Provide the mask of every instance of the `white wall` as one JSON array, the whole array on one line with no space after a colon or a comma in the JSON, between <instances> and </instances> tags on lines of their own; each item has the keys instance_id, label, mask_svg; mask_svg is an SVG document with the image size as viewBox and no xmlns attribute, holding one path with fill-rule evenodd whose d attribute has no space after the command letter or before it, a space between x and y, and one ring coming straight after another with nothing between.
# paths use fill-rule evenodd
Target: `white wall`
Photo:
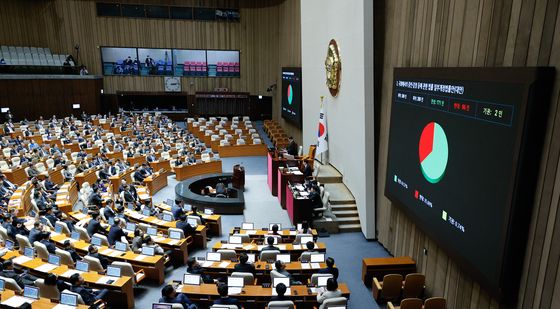
<instances>
[{"instance_id":1,"label":"white wall","mask_svg":"<svg viewBox=\"0 0 560 309\"><path fill-rule=\"evenodd\" d=\"M373 94L373 2L369 0L306 0L301 2L302 77L303 85L303 131L304 149L317 142L317 125L321 94L326 98L329 144L329 162L344 175L343 181L352 192L356 200L360 217L362 231L367 238L375 238L374 129ZM339 45L342 64L342 74L340 90L337 97L333 98L326 87L324 65L328 44L333 37Z\"/></svg>"}]
</instances>

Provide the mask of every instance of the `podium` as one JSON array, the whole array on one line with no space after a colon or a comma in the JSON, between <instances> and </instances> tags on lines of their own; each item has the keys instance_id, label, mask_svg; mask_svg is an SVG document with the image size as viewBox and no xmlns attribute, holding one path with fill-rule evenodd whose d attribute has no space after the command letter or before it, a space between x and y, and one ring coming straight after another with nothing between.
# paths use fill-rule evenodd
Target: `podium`
<instances>
[{"instance_id":1,"label":"podium","mask_svg":"<svg viewBox=\"0 0 560 309\"><path fill-rule=\"evenodd\" d=\"M237 164L233 166L232 186L237 189L242 190L244 190L245 178L245 172L244 167L238 164Z\"/></svg>"}]
</instances>

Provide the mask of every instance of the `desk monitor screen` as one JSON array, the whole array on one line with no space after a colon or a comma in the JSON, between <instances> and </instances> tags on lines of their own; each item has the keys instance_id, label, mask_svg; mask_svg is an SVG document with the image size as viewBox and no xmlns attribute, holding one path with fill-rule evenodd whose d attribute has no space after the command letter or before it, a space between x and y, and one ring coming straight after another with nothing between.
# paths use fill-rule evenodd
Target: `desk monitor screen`
<instances>
[{"instance_id":1,"label":"desk monitor screen","mask_svg":"<svg viewBox=\"0 0 560 309\"><path fill-rule=\"evenodd\" d=\"M127 250L127 244L123 242L119 241L116 241L115 244L115 250L122 251L122 252L126 252Z\"/></svg>"},{"instance_id":2,"label":"desk monitor screen","mask_svg":"<svg viewBox=\"0 0 560 309\"><path fill-rule=\"evenodd\" d=\"M148 227L146 231L146 235L147 234L151 236L156 236L157 234L157 228L152 227Z\"/></svg>"},{"instance_id":3,"label":"desk monitor screen","mask_svg":"<svg viewBox=\"0 0 560 309\"><path fill-rule=\"evenodd\" d=\"M143 215L146 216L150 216L151 214L151 213L150 209L146 208L144 208L142 212Z\"/></svg>"},{"instance_id":4,"label":"desk monitor screen","mask_svg":"<svg viewBox=\"0 0 560 309\"><path fill-rule=\"evenodd\" d=\"M206 260L209 261L221 261L221 254L216 252L207 252L206 256Z\"/></svg>"},{"instance_id":5,"label":"desk monitor screen","mask_svg":"<svg viewBox=\"0 0 560 309\"><path fill-rule=\"evenodd\" d=\"M34 248L29 247L25 247L24 250L24 254L25 256L30 258L34 258L35 254L35 252Z\"/></svg>"},{"instance_id":6,"label":"desk monitor screen","mask_svg":"<svg viewBox=\"0 0 560 309\"><path fill-rule=\"evenodd\" d=\"M169 238L177 240L180 240L181 238L181 233L178 231L169 231Z\"/></svg>"},{"instance_id":7,"label":"desk monitor screen","mask_svg":"<svg viewBox=\"0 0 560 309\"><path fill-rule=\"evenodd\" d=\"M96 246L101 246L102 244L102 239L99 237L94 236L92 237L91 238L91 244L95 245Z\"/></svg>"},{"instance_id":8,"label":"desk monitor screen","mask_svg":"<svg viewBox=\"0 0 560 309\"><path fill-rule=\"evenodd\" d=\"M60 257L56 255L52 254L49 254L48 257L48 263L51 264L55 265L60 266Z\"/></svg>"},{"instance_id":9,"label":"desk monitor screen","mask_svg":"<svg viewBox=\"0 0 560 309\"><path fill-rule=\"evenodd\" d=\"M257 256L253 253L249 253L247 254L248 258L248 263L255 263L255 256Z\"/></svg>"},{"instance_id":10,"label":"desk monitor screen","mask_svg":"<svg viewBox=\"0 0 560 309\"><path fill-rule=\"evenodd\" d=\"M78 270L84 272L88 272L89 270L89 264L86 262L80 261L76 261L76 270Z\"/></svg>"},{"instance_id":11,"label":"desk monitor screen","mask_svg":"<svg viewBox=\"0 0 560 309\"><path fill-rule=\"evenodd\" d=\"M117 277L121 277L121 268L119 267L109 265L108 267L107 265L107 270L106 275L108 276Z\"/></svg>"},{"instance_id":12,"label":"desk monitor screen","mask_svg":"<svg viewBox=\"0 0 560 309\"><path fill-rule=\"evenodd\" d=\"M172 309L173 307L173 305L169 304L154 303L153 305L152 303L152 309Z\"/></svg>"},{"instance_id":13,"label":"desk monitor screen","mask_svg":"<svg viewBox=\"0 0 560 309\"><path fill-rule=\"evenodd\" d=\"M238 236L233 235L235 236L229 236L229 241L227 241L231 244L242 244L242 237Z\"/></svg>"},{"instance_id":14,"label":"desk monitor screen","mask_svg":"<svg viewBox=\"0 0 560 309\"><path fill-rule=\"evenodd\" d=\"M300 129L302 126L302 75L301 68L282 67L282 73L281 90L282 94L281 101L281 117L294 124Z\"/></svg>"},{"instance_id":15,"label":"desk monitor screen","mask_svg":"<svg viewBox=\"0 0 560 309\"><path fill-rule=\"evenodd\" d=\"M166 204L171 207L172 206L175 204L173 200L171 199L166 199Z\"/></svg>"},{"instance_id":16,"label":"desk monitor screen","mask_svg":"<svg viewBox=\"0 0 560 309\"><path fill-rule=\"evenodd\" d=\"M317 286L320 287L325 287L327 286L327 282L329 278L332 278L332 276L319 276L317 279Z\"/></svg>"},{"instance_id":17,"label":"desk monitor screen","mask_svg":"<svg viewBox=\"0 0 560 309\"><path fill-rule=\"evenodd\" d=\"M290 278L280 278L276 277L278 278L273 278L273 288L277 288L276 287L278 284L283 283L286 287L290 287Z\"/></svg>"},{"instance_id":18,"label":"desk monitor screen","mask_svg":"<svg viewBox=\"0 0 560 309\"><path fill-rule=\"evenodd\" d=\"M127 223L126 226L126 230L134 232L136 228L136 224L134 223Z\"/></svg>"},{"instance_id":19,"label":"desk monitor screen","mask_svg":"<svg viewBox=\"0 0 560 309\"><path fill-rule=\"evenodd\" d=\"M183 208L185 212L189 212L192 211L192 206L193 205L185 204Z\"/></svg>"},{"instance_id":20,"label":"desk monitor screen","mask_svg":"<svg viewBox=\"0 0 560 309\"><path fill-rule=\"evenodd\" d=\"M4 291L5 283L6 282L2 279L0 279L0 291Z\"/></svg>"},{"instance_id":21,"label":"desk monitor screen","mask_svg":"<svg viewBox=\"0 0 560 309\"><path fill-rule=\"evenodd\" d=\"M277 262L279 260L285 263L289 263L291 262L290 255L291 254L277 254L276 258Z\"/></svg>"},{"instance_id":22,"label":"desk monitor screen","mask_svg":"<svg viewBox=\"0 0 560 309\"><path fill-rule=\"evenodd\" d=\"M80 240L80 233L81 232L75 231L71 233L71 238L74 240Z\"/></svg>"},{"instance_id":23,"label":"desk monitor screen","mask_svg":"<svg viewBox=\"0 0 560 309\"><path fill-rule=\"evenodd\" d=\"M133 203L129 203L128 202L127 207L129 210L134 210L135 208Z\"/></svg>"},{"instance_id":24,"label":"desk monitor screen","mask_svg":"<svg viewBox=\"0 0 560 309\"><path fill-rule=\"evenodd\" d=\"M315 263L324 263L325 261L325 254L318 253L320 254L311 254L310 257L310 262Z\"/></svg>"},{"instance_id":25,"label":"desk monitor screen","mask_svg":"<svg viewBox=\"0 0 560 309\"><path fill-rule=\"evenodd\" d=\"M242 225L241 229L246 230L254 230L254 223L243 222Z\"/></svg>"},{"instance_id":26,"label":"desk monitor screen","mask_svg":"<svg viewBox=\"0 0 560 309\"><path fill-rule=\"evenodd\" d=\"M76 294L66 293L64 293L64 292L60 294L60 304L69 306L73 306L76 307L78 303L78 297Z\"/></svg>"},{"instance_id":27,"label":"desk monitor screen","mask_svg":"<svg viewBox=\"0 0 560 309\"><path fill-rule=\"evenodd\" d=\"M187 223L191 225L192 227L196 228L198 225L198 221L194 218L188 218L187 221Z\"/></svg>"},{"instance_id":28,"label":"desk monitor screen","mask_svg":"<svg viewBox=\"0 0 560 309\"><path fill-rule=\"evenodd\" d=\"M108 221L108 224L112 226L113 225L114 225L115 220L114 222L114 217L109 217L107 221Z\"/></svg>"},{"instance_id":29,"label":"desk monitor screen","mask_svg":"<svg viewBox=\"0 0 560 309\"><path fill-rule=\"evenodd\" d=\"M23 296L28 298L37 299L39 298L39 288L37 287L29 286L25 286L24 289Z\"/></svg>"},{"instance_id":30,"label":"desk monitor screen","mask_svg":"<svg viewBox=\"0 0 560 309\"><path fill-rule=\"evenodd\" d=\"M5 240L5 247L9 250L13 250L14 246L14 242L10 240Z\"/></svg>"},{"instance_id":31,"label":"desk monitor screen","mask_svg":"<svg viewBox=\"0 0 560 309\"><path fill-rule=\"evenodd\" d=\"M142 249L141 253L144 255L150 256L154 256L155 254L155 247L151 246L143 246Z\"/></svg>"},{"instance_id":32,"label":"desk monitor screen","mask_svg":"<svg viewBox=\"0 0 560 309\"><path fill-rule=\"evenodd\" d=\"M296 228L299 232L300 231L303 229L303 225L300 223L298 223Z\"/></svg>"},{"instance_id":33,"label":"desk monitor screen","mask_svg":"<svg viewBox=\"0 0 560 309\"><path fill-rule=\"evenodd\" d=\"M240 277L228 277L227 279L227 283L228 287L244 287L244 278Z\"/></svg>"},{"instance_id":34,"label":"desk monitor screen","mask_svg":"<svg viewBox=\"0 0 560 309\"><path fill-rule=\"evenodd\" d=\"M270 223L269 226L269 231L272 231L272 227L275 225L279 226L278 227L278 231L281 231L282 229L282 225L279 223Z\"/></svg>"},{"instance_id":35,"label":"desk monitor screen","mask_svg":"<svg viewBox=\"0 0 560 309\"><path fill-rule=\"evenodd\" d=\"M56 225L55 228L55 232L59 234L63 233L62 228L62 226L58 225Z\"/></svg>"},{"instance_id":36,"label":"desk monitor screen","mask_svg":"<svg viewBox=\"0 0 560 309\"><path fill-rule=\"evenodd\" d=\"M209 208L205 208L204 210L204 214L209 215L213 215L214 212L213 209Z\"/></svg>"},{"instance_id":37,"label":"desk monitor screen","mask_svg":"<svg viewBox=\"0 0 560 309\"><path fill-rule=\"evenodd\" d=\"M163 218L161 218L165 221L169 222L173 221L173 216L169 214L163 214Z\"/></svg>"},{"instance_id":38,"label":"desk monitor screen","mask_svg":"<svg viewBox=\"0 0 560 309\"><path fill-rule=\"evenodd\" d=\"M314 242L313 237L307 236L299 238L301 239L300 243L305 246L308 242Z\"/></svg>"},{"instance_id":39,"label":"desk monitor screen","mask_svg":"<svg viewBox=\"0 0 560 309\"><path fill-rule=\"evenodd\" d=\"M183 284L192 285L200 285L201 279L200 280L201 276L200 275L192 274L184 274L183 280Z\"/></svg>"}]
</instances>

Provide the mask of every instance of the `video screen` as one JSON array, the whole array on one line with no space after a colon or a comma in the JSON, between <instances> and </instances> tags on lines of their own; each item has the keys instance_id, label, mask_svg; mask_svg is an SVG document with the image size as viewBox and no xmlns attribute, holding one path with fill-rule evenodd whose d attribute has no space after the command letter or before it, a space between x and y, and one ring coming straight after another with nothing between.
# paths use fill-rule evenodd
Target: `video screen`
<instances>
[{"instance_id":1,"label":"video screen","mask_svg":"<svg viewBox=\"0 0 560 309\"><path fill-rule=\"evenodd\" d=\"M208 76L213 77L240 77L240 72L239 51L229 50L207 50Z\"/></svg>"},{"instance_id":2,"label":"video screen","mask_svg":"<svg viewBox=\"0 0 560 309\"><path fill-rule=\"evenodd\" d=\"M103 75L137 75L139 71L139 63L137 57L137 52L136 48L105 47L101 47L101 52L103 67Z\"/></svg>"},{"instance_id":3,"label":"video screen","mask_svg":"<svg viewBox=\"0 0 560 309\"><path fill-rule=\"evenodd\" d=\"M170 49L154 49L138 48L138 55L140 62L140 76L158 76L173 75L172 54Z\"/></svg>"},{"instance_id":4,"label":"video screen","mask_svg":"<svg viewBox=\"0 0 560 309\"><path fill-rule=\"evenodd\" d=\"M464 68L420 69L394 69L394 77L385 194L396 205L402 208L422 230L432 238L470 274L492 293L497 295L518 287L520 272L526 239L523 233L528 228L536 175L529 175L531 169L538 170L539 154L529 157L532 152L523 150L522 138L534 135L537 142L540 136L530 123L544 122L527 111L538 105L541 110L546 103L535 99L533 90L545 84L537 82L535 69L498 68L494 69Z\"/></svg>"},{"instance_id":5,"label":"video screen","mask_svg":"<svg viewBox=\"0 0 560 309\"><path fill-rule=\"evenodd\" d=\"M174 76L208 76L207 69L206 50L192 50L175 49L173 52L173 60L175 64Z\"/></svg>"},{"instance_id":6,"label":"video screen","mask_svg":"<svg viewBox=\"0 0 560 309\"><path fill-rule=\"evenodd\" d=\"M302 93L301 72L301 68L282 68L282 102L281 106L282 110L281 114L283 118L301 128L302 126Z\"/></svg>"}]
</instances>

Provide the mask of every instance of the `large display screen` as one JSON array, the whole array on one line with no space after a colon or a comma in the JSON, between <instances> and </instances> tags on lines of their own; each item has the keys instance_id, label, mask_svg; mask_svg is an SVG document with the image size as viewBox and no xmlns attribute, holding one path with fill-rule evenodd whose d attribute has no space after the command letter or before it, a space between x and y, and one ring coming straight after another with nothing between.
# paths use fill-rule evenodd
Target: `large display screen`
<instances>
[{"instance_id":1,"label":"large display screen","mask_svg":"<svg viewBox=\"0 0 560 309\"><path fill-rule=\"evenodd\" d=\"M283 118L301 128L302 124L302 91L301 68L282 68L282 102L281 106L282 110L281 114Z\"/></svg>"},{"instance_id":2,"label":"large display screen","mask_svg":"<svg viewBox=\"0 0 560 309\"><path fill-rule=\"evenodd\" d=\"M464 267L465 271L472 275L493 294L502 296L505 291L517 288L519 278L511 278L517 271L512 265L520 266L526 237L523 232L527 230L535 180L534 170L538 170L538 132L542 135L542 123L546 122L546 102L534 99L548 92L542 89L547 83L537 81L541 71L529 68L517 69L508 68L492 69L470 68L423 69L395 69L394 78L385 194L399 206L431 237ZM526 146L535 148L526 150L524 144L530 137L535 144ZM544 113L544 120L536 118Z\"/></svg>"}]
</instances>

